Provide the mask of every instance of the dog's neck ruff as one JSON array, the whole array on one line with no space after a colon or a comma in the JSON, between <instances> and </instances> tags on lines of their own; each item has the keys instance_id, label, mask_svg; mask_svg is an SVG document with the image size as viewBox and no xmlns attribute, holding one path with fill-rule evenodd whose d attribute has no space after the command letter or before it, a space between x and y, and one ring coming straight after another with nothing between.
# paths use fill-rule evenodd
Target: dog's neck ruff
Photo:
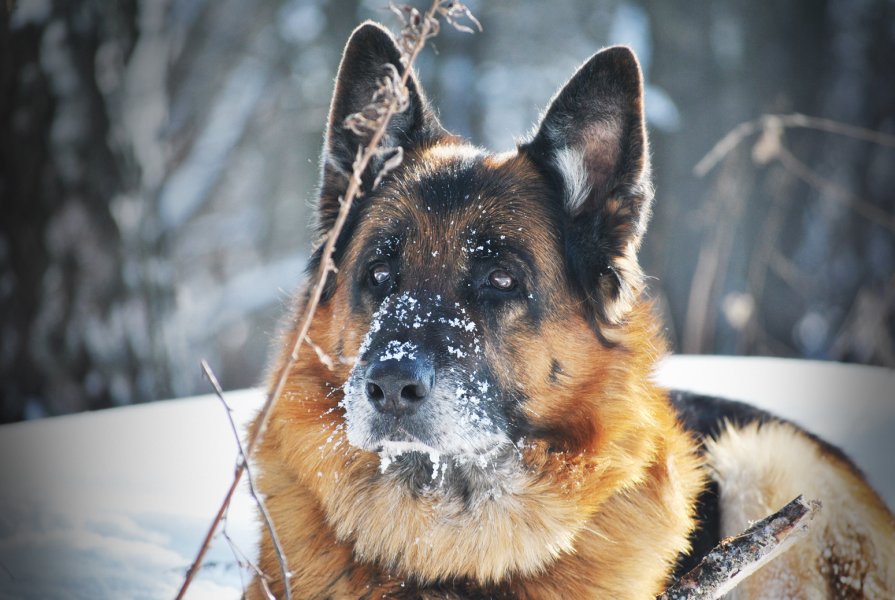
<instances>
[{"instance_id":1,"label":"dog's neck ruff","mask_svg":"<svg viewBox=\"0 0 895 600\"><path fill-rule=\"evenodd\" d=\"M461 577L486 585L504 580L510 575L531 576L541 572L564 553L571 552L575 538L585 524L580 510L570 498L546 490L542 482L526 469L517 449L510 448L484 466L477 461L440 456L440 471L434 471L436 478L422 490L403 481L392 464L388 470L372 469L363 482L343 486L323 500L327 519L339 541L350 544L358 561L379 565L401 576L411 576L421 584ZM388 522L382 522L382 515L389 515Z\"/></svg>"}]
</instances>

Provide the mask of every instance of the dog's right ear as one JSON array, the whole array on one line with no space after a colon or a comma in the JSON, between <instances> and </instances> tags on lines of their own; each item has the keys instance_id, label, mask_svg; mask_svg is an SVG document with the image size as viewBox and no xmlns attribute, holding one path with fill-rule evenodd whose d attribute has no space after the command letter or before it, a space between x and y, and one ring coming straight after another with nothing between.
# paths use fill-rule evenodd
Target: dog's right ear
<instances>
[{"instance_id":1,"label":"dog's right ear","mask_svg":"<svg viewBox=\"0 0 895 600\"><path fill-rule=\"evenodd\" d=\"M360 112L372 102L380 81L387 75L391 66L402 76L407 68L400 62L401 54L395 41L387 29L369 20L355 29L345 47L338 73L330 111L323 153L323 171L318 220L318 227L321 232L329 230L339 210L339 198L347 188L359 147L368 143L368 137L354 132L345 126L344 121L350 115ZM412 72L408 79L409 105L404 112L393 115L380 145L384 147L402 146L406 152L446 134L429 106L415 76ZM376 156L362 177L363 189L368 192L384 160Z\"/></svg>"},{"instance_id":2,"label":"dog's right ear","mask_svg":"<svg viewBox=\"0 0 895 600\"><path fill-rule=\"evenodd\" d=\"M581 288L592 323L619 324L640 293L643 277L636 256L649 216L652 196L647 138L643 109L643 79L636 57L629 48L617 46L597 52L580 68L553 99L532 140L520 147L555 183L562 193L562 205L568 217L566 248L573 279Z\"/></svg>"}]
</instances>

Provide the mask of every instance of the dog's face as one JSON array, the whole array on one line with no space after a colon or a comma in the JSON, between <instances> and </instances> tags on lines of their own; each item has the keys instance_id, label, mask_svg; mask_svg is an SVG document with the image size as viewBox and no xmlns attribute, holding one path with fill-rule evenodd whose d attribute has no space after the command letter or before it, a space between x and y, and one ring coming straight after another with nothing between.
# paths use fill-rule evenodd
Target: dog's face
<instances>
[{"instance_id":1,"label":"dog's face","mask_svg":"<svg viewBox=\"0 0 895 600\"><path fill-rule=\"evenodd\" d=\"M346 249L344 261L354 316L370 325L345 388L345 406L349 441L360 448L381 452L385 460L419 464L407 451L424 452L437 464L439 460L479 461L519 439L522 420L517 413L527 391L519 377L513 345L526 343L558 299L552 290L566 285L558 257L561 241L557 234L560 215L538 200L553 193L540 177L527 176L518 162L494 160L461 146L443 145L413 159L400 174L372 193Z\"/></svg>"},{"instance_id":2,"label":"dog's face","mask_svg":"<svg viewBox=\"0 0 895 600\"><path fill-rule=\"evenodd\" d=\"M460 479L519 457L520 444L538 440L557 450L578 450L593 439L597 425L575 402L574 380L593 381L596 355L613 347L613 328L623 321L641 285L635 254L648 214L650 194L639 68L629 50L615 47L593 56L553 100L534 137L514 152L494 157L446 134L430 110L417 82L410 78L411 107L393 119L385 139L404 148L404 162L375 187L376 164L364 174L365 194L358 199L336 249L337 275L332 277L323 301L342 303L339 327L351 331L339 352L356 359L342 389L346 438L356 448L381 454L381 469L416 487ZM342 126L343 118L367 105L386 62L401 67L391 37L373 25L359 29L348 44L338 78L324 156L324 174L319 211L321 233L332 226L361 138Z\"/></svg>"}]
</instances>

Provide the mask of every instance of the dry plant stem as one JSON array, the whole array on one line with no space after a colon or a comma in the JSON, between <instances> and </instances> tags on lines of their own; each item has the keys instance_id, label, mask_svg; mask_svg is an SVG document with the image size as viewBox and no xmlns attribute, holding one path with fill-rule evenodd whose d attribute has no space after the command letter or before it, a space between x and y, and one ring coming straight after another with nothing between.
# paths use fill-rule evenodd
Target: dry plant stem
<instances>
[{"instance_id":1,"label":"dry plant stem","mask_svg":"<svg viewBox=\"0 0 895 600\"><path fill-rule=\"evenodd\" d=\"M701 246L688 297L686 316L682 333L682 348L685 353L700 353L705 351L707 341L714 335L714 321L708 318L712 313L711 308L719 294L723 278L720 274L724 273L730 260L737 223L744 209L743 198L749 196L744 191L743 186L738 186L740 163L732 161L725 164L721 175L717 178L713 191L713 196L718 203L711 233L711 238Z\"/></svg>"},{"instance_id":2,"label":"dry plant stem","mask_svg":"<svg viewBox=\"0 0 895 600\"><path fill-rule=\"evenodd\" d=\"M238 449L238 458L237 469L241 468L245 472L247 484L251 495L258 507L264 524L272 540L284 581L288 581L289 572L282 546L273 526L272 520L263 501L257 493L254 484L254 477L248 462L248 458L240 438L238 430L232 416L232 410L224 398L223 391L215 375L206 361L202 359L201 364L202 369L212 386L217 396L223 405ZM291 593L287 587L286 598L291 600Z\"/></svg>"},{"instance_id":3,"label":"dry plant stem","mask_svg":"<svg viewBox=\"0 0 895 600\"><path fill-rule=\"evenodd\" d=\"M331 371L335 370L335 365L333 359L318 345L312 341L310 337L305 336L305 343L313 349L317 355L319 361Z\"/></svg>"},{"instance_id":4,"label":"dry plant stem","mask_svg":"<svg viewBox=\"0 0 895 600\"><path fill-rule=\"evenodd\" d=\"M829 197L835 199L840 203L853 210L868 220L895 232L895 216L861 198L847 189L818 174L786 149L781 147L778 151L777 158L786 170L814 188L827 192Z\"/></svg>"},{"instance_id":5,"label":"dry plant stem","mask_svg":"<svg viewBox=\"0 0 895 600\"><path fill-rule=\"evenodd\" d=\"M298 357L301 346L305 341L322 294L326 277L336 269L331 260L335 244L348 216L353 201L360 190L362 174L366 169L385 133L386 128L397 107L393 101L389 106L379 126L373 133L367 145L358 157L346 191L341 200L341 206L335 222L326 237L326 241L312 294L306 306L302 324L293 341L289 359L280 367L274 384L248 434L244 454L247 458L253 454L256 444L266 429L274 406L284 389L290 371ZM187 573L176 599L181 600L198 570L209 547L215 531L224 515L248 463L245 459L237 465L233 480L218 511L215 516L193 563ZM432 30L433 18L443 0L434 0L424 17L418 39L409 53L399 85L403 90L410 76L413 64ZM288 598L289 590L288 579L283 580Z\"/></svg>"},{"instance_id":6,"label":"dry plant stem","mask_svg":"<svg viewBox=\"0 0 895 600\"><path fill-rule=\"evenodd\" d=\"M222 518L221 527L221 534L228 544L238 564L241 568L248 567L257 575L261 584L267 600L277 600L270 589L265 575L257 565L249 558L244 553L230 536L227 529L227 514ZM242 572L240 572L240 579L244 595L246 588Z\"/></svg>"},{"instance_id":7,"label":"dry plant stem","mask_svg":"<svg viewBox=\"0 0 895 600\"><path fill-rule=\"evenodd\" d=\"M693 170L694 174L699 177L703 177L719 163L725 156L742 142L745 138L769 128L808 128L846 136L878 144L884 146L895 148L895 136L881 132L854 126L827 119L812 117L800 114L788 115L764 115L757 119L742 123L729 132L697 163Z\"/></svg>"},{"instance_id":8,"label":"dry plant stem","mask_svg":"<svg viewBox=\"0 0 895 600\"><path fill-rule=\"evenodd\" d=\"M241 463L237 467L236 473L230 487L227 492L224 501L219 508L213 519L212 524L205 536L196 557L187 572L181 587L176 597L176 600L182 599L199 569L206 554L218 525L223 518L229 506L233 495L240 481L242 465L246 463Z\"/></svg>"},{"instance_id":9,"label":"dry plant stem","mask_svg":"<svg viewBox=\"0 0 895 600\"><path fill-rule=\"evenodd\" d=\"M328 273L335 270L332 258L336 242L348 216L352 204L360 189L361 183L361 175L366 169L384 135L386 127L391 117L395 112L395 106L391 105L379 128L374 132L364 151L356 163L349 181L349 185L342 199L340 208L336 221L328 234L312 295L307 305L303 322L298 334L295 338L289 360L280 368L273 391L268 394L266 401L249 433L247 449L250 456L253 451L255 444L266 428L273 405L282 393L292 366L298 358L301 346L306 339L315 313L321 297ZM428 25L441 0L435 0L427 13L422 33L409 58L400 82L405 87L411 72L411 66L422 48L429 30Z\"/></svg>"},{"instance_id":10,"label":"dry plant stem","mask_svg":"<svg viewBox=\"0 0 895 600\"><path fill-rule=\"evenodd\" d=\"M775 513L755 523L740 535L724 539L693 569L683 576L658 597L659 600L712 600L721 597L757 570L784 552L805 533L822 505L816 500L805 501L800 495Z\"/></svg>"}]
</instances>

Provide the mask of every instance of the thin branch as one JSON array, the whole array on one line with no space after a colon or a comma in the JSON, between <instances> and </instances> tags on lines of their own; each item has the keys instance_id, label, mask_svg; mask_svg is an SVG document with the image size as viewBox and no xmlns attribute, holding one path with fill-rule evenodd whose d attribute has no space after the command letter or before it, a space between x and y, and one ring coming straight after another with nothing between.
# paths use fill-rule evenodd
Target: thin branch
<instances>
[{"instance_id":1,"label":"thin branch","mask_svg":"<svg viewBox=\"0 0 895 600\"><path fill-rule=\"evenodd\" d=\"M406 108L406 85L412 72L412 66L427 40L438 33L439 25L436 14L455 19L463 13L454 0L433 0L431 6L421 18L417 9L409 9L398 43L407 54L401 58L405 71L399 80L388 76L383 80L373 100L374 105L380 94L387 103L385 110L375 108L375 119L361 119L375 122L376 126L366 146L359 148L347 189L340 199L340 210L334 223L327 235L314 285L298 331L291 340L291 350L287 360L279 367L275 382L249 432L243 455L250 457L266 429L276 403L281 396L292 368L298 358L301 347L306 340L329 273L337 271L332 259L336 242L349 214L353 201L360 191L362 175L378 152L378 148L391 117ZM231 501L240 480L247 468L248 460L242 460L237 466L233 480L212 522L194 561L187 573L177 597L181 600L199 568L213 536ZM346 120L346 126L350 127L357 122L351 115ZM289 590L288 579L284 577L284 585L288 598ZM408 44L412 32L414 44Z\"/></svg>"},{"instance_id":2,"label":"thin branch","mask_svg":"<svg viewBox=\"0 0 895 600\"><path fill-rule=\"evenodd\" d=\"M828 197L836 200L841 204L851 209L868 220L895 232L895 216L861 198L847 189L828 179L816 173L785 148L781 147L777 155L778 159L785 169L799 179L819 190L827 192Z\"/></svg>"},{"instance_id":3,"label":"thin branch","mask_svg":"<svg viewBox=\"0 0 895 600\"><path fill-rule=\"evenodd\" d=\"M239 483L241 476L241 466L246 463L242 463L237 467L237 471L226 494L223 502L216 513L193 562L187 571L181 587L176 597L176 600L182 599L199 569L208 550L218 525L223 518L229 506L234 493Z\"/></svg>"},{"instance_id":4,"label":"thin branch","mask_svg":"<svg viewBox=\"0 0 895 600\"><path fill-rule=\"evenodd\" d=\"M714 322L711 309L720 293L723 282L723 274L726 270L730 259L738 220L744 209L743 198L748 196L743 185L738 185L740 178L736 176L740 169L739 162L731 161L724 165L722 175L717 178L712 193L712 202L718 202L714 208L716 214L707 217L706 221L712 223L711 238L701 245L698 259L689 291L684 325L682 329L682 347L684 352L693 353L704 352L706 343L714 334Z\"/></svg>"},{"instance_id":5,"label":"thin branch","mask_svg":"<svg viewBox=\"0 0 895 600\"><path fill-rule=\"evenodd\" d=\"M214 389L215 393L223 405L238 449L238 458L237 469L245 472L247 484L251 495L258 507L264 524L273 543L283 579L286 584L286 599L291 600L291 593L288 586L289 572L284 551L274 528L273 523L264 503L256 491L254 483L254 477L248 462L248 457L241 441L237 427L232 417L232 410L224 398L223 391L211 368L206 361L202 359L201 366L203 371Z\"/></svg>"},{"instance_id":6,"label":"thin branch","mask_svg":"<svg viewBox=\"0 0 895 600\"><path fill-rule=\"evenodd\" d=\"M754 121L745 122L738 125L717 142L713 148L697 163L693 169L693 173L698 177L703 177L720 162L746 138L756 133L762 129L763 120L759 119Z\"/></svg>"},{"instance_id":7,"label":"thin branch","mask_svg":"<svg viewBox=\"0 0 895 600\"><path fill-rule=\"evenodd\" d=\"M754 524L740 535L724 539L691 570L659 596L657 600L713 600L727 593L757 570L784 552L807 531L809 526L821 507L821 503L815 500L806 501L800 495L775 513Z\"/></svg>"},{"instance_id":8,"label":"thin branch","mask_svg":"<svg viewBox=\"0 0 895 600\"><path fill-rule=\"evenodd\" d=\"M333 359L318 345L311 340L311 338L306 336L305 339L305 343L311 347L315 352L319 361L331 371L335 371L335 365Z\"/></svg>"},{"instance_id":9,"label":"thin branch","mask_svg":"<svg viewBox=\"0 0 895 600\"><path fill-rule=\"evenodd\" d=\"M895 135L841 123L833 120L797 114L781 115L771 114L762 116L757 119L741 123L725 135L694 167L693 172L698 177L703 177L710 171L747 137L770 128L808 128L850 137L895 149Z\"/></svg>"},{"instance_id":10,"label":"thin branch","mask_svg":"<svg viewBox=\"0 0 895 600\"><path fill-rule=\"evenodd\" d=\"M349 185L341 201L340 209L335 222L327 236L312 295L306 309L305 316L299 331L295 338L288 360L280 369L275 383L249 433L247 449L251 455L259 438L266 429L274 404L282 393L292 366L298 358L300 349L309 332L313 318L320 301L328 274L335 268L332 258L336 242L350 211L353 201L360 190L361 176L376 153L376 149L385 133L386 127L392 116L398 111L394 101L389 106L378 129L374 132L365 149L355 162L353 172L349 180ZM422 32L408 59L408 63L400 80L400 85L404 88L410 76L412 65L423 46L431 28L432 18L442 0L435 0L427 12L422 27Z\"/></svg>"},{"instance_id":11,"label":"thin branch","mask_svg":"<svg viewBox=\"0 0 895 600\"><path fill-rule=\"evenodd\" d=\"M838 360L843 360L849 351L860 349L865 353L869 350L873 355L860 357L861 362L869 362L871 356L876 356L884 366L895 367L895 345L887 327L886 321L895 311L895 276L892 276L881 292L868 285L859 289L838 331L829 347L829 355Z\"/></svg>"},{"instance_id":12,"label":"thin branch","mask_svg":"<svg viewBox=\"0 0 895 600\"><path fill-rule=\"evenodd\" d=\"M263 572L239 547L231 537L227 529L227 515L225 515L221 524L221 533L231 550L240 568L248 567L257 575L267 599L270 600L277 600L269 586L266 575ZM245 593L245 585L242 572L240 570L240 578L242 585L244 595Z\"/></svg>"}]
</instances>

